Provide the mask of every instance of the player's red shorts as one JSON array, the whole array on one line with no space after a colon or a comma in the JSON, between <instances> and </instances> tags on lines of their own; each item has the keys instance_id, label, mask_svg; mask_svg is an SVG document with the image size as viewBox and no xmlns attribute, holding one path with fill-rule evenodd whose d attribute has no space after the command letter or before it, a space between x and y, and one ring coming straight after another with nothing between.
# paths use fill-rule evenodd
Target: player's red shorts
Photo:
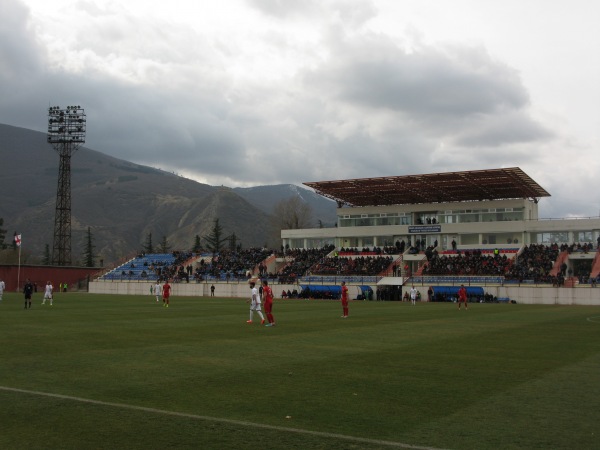
<instances>
[{"instance_id":1,"label":"player's red shorts","mask_svg":"<svg viewBox=\"0 0 600 450\"><path fill-rule=\"evenodd\" d=\"M269 301L264 303L264 308L266 313L270 313L272 312L272 308L273 302L271 301Z\"/></svg>"}]
</instances>

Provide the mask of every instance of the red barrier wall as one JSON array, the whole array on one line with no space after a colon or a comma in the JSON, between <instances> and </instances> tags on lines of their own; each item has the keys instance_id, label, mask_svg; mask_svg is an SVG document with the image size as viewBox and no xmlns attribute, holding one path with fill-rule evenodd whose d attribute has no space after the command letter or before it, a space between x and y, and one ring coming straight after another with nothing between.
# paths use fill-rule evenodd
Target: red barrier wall
<instances>
[{"instance_id":1,"label":"red barrier wall","mask_svg":"<svg viewBox=\"0 0 600 450\"><path fill-rule=\"evenodd\" d=\"M87 279L88 276L92 278L100 272L101 268L73 267L42 266L26 265L16 266L18 265L0 265L0 280L4 281L6 291L11 292L21 290L27 278L33 283L37 285L38 291L43 291L47 281L50 280L57 291L58 285L68 283L68 290L76 289L80 282Z\"/></svg>"}]
</instances>

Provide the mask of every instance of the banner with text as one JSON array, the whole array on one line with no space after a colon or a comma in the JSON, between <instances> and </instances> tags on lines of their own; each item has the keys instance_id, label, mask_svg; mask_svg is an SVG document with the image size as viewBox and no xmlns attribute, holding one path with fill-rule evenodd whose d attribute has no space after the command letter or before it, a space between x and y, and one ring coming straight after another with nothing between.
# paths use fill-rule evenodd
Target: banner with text
<instances>
[{"instance_id":1,"label":"banner with text","mask_svg":"<svg viewBox=\"0 0 600 450\"><path fill-rule=\"evenodd\" d=\"M415 226L409 226L408 228L408 232L411 233L420 233L418 234L427 233L441 233L441 225L419 225Z\"/></svg>"}]
</instances>

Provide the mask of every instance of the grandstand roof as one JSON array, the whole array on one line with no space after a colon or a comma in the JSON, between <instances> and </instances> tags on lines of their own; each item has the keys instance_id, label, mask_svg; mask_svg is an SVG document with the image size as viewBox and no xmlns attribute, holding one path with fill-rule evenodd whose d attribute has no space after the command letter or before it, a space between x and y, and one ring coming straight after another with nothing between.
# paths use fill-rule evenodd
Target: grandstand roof
<instances>
[{"instance_id":1,"label":"grandstand roof","mask_svg":"<svg viewBox=\"0 0 600 450\"><path fill-rule=\"evenodd\" d=\"M385 205L439 203L524 198L530 198L536 201L541 197L547 197L551 195L518 167L473 171L439 173L330 181L310 182L302 183L312 188L319 194L337 201L339 205L360 206L376 206Z\"/></svg>"}]
</instances>

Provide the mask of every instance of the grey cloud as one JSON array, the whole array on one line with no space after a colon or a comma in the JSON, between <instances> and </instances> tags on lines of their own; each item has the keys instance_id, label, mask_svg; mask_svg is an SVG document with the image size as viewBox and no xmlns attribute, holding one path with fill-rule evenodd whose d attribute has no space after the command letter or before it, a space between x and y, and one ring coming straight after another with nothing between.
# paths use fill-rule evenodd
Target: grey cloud
<instances>
[{"instance_id":1,"label":"grey cloud","mask_svg":"<svg viewBox=\"0 0 600 450\"><path fill-rule=\"evenodd\" d=\"M0 41L0 78L6 82L21 79L41 70L44 54L43 48L36 41L29 18L29 11L20 1L2 1L0 5Z\"/></svg>"},{"instance_id":2,"label":"grey cloud","mask_svg":"<svg viewBox=\"0 0 600 450\"><path fill-rule=\"evenodd\" d=\"M399 166L402 173L489 168L505 165L506 161L525 162L540 156L542 152L535 150L536 144L554 139L554 134L533 119L528 111L529 97L516 72L503 64L493 61L485 51L475 48L458 48L440 49L424 46L417 47L411 52L406 52L390 39L381 36L363 35L349 41L343 36L332 34L330 41L333 55L327 63L304 74L304 85L307 90L323 93L332 115L339 121L344 110L353 112L345 114L364 124L345 138L344 147L353 148L349 142L357 139L363 141L362 152L372 156L379 163L374 165L364 164L367 176ZM496 149L500 146L504 146L500 154ZM402 164L396 164L397 158L401 158ZM352 157L360 158L358 151ZM338 128L344 127L343 119Z\"/></svg>"},{"instance_id":3,"label":"grey cloud","mask_svg":"<svg viewBox=\"0 0 600 450\"><path fill-rule=\"evenodd\" d=\"M43 68L46 64L44 50L36 44L35 35L28 28L28 11L14 1L13 8L8 8L4 17L13 19L0 22L0 34L9 35L10 39L0 39L0 52L4 57L0 61L0 96L3 100L0 106L0 122L22 126L41 131L46 129L46 113L48 105L80 104L86 111L88 121L86 146L114 156L136 162L148 161L157 166L197 166L211 173L239 172L243 170L244 144L236 124L227 119L233 107L223 98L228 84L226 77L207 77L191 93L168 85L160 88L145 84L132 84L95 73L71 73L60 70L49 71Z\"/></svg>"},{"instance_id":4,"label":"grey cloud","mask_svg":"<svg viewBox=\"0 0 600 450\"><path fill-rule=\"evenodd\" d=\"M319 2L315 0L246 0L248 5L258 10L265 15L279 18L283 18L311 13L319 8Z\"/></svg>"},{"instance_id":5,"label":"grey cloud","mask_svg":"<svg viewBox=\"0 0 600 450\"><path fill-rule=\"evenodd\" d=\"M87 147L123 159L195 176L212 184L255 185L408 174L520 166L536 179L534 169L547 164L558 138L530 115L528 93L515 71L492 58L482 48L445 48L421 45L408 52L393 38L342 28L339 18L358 24L370 19L372 5L366 2L363 10L352 2L292 3L289 13L305 19L320 8L339 9L338 21L327 22L319 50L330 59L309 55L310 68L299 66L296 74L267 81L237 79L228 71L227 62L238 63L235 42L217 41L190 29L170 30L157 23L141 24L138 37L123 32L131 18L125 17L117 22L103 19L90 23L88 41L80 40L78 51L96 53L97 61L104 61L103 53L126 54L133 63L140 62L135 83L121 80L94 67L78 73L47 69L46 55L28 24L27 10L10 0L0 4L0 11L7 20L0 22L0 45L0 122L44 131L48 104L80 104L88 115ZM302 60L307 49L275 28L276 41L268 29L263 35L276 58L283 54ZM289 3L255 1L250 4L272 11L271 18ZM105 14L108 19L112 11L88 11L91 17ZM148 36L144 46L138 46L139 35ZM97 42L107 35L106 43Z\"/></svg>"},{"instance_id":6,"label":"grey cloud","mask_svg":"<svg viewBox=\"0 0 600 450\"><path fill-rule=\"evenodd\" d=\"M227 104L218 96L197 98L192 92L183 98L180 94L152 92L154 88L122 87L119 92L112 92L111 96L116 102L109 104L100 104L95 100L90 110L94 111L92 115L88 115L88 128L92 144L97 136L98 142L95 148L103 147L112 154L117 151L120 157L131 160L155 161L156 165L187 168L196 167L211 173L219 173L235 170L241 170L244 157L244 144L234 123L227 119Z\"/></svg>"},{"instance_id":7,"label":"grey cloud","mask_svg":"<svg viewBox=\"0 0 600 450\"><path fill-rule=\"evenodd\" d=\"M395 111L428 116L464 115L490 113L502 108L521 108L529 102L528 95L516 75L509 69L488 59L482 60L479 50L470 58L463 53L457 57L429 48L422 48L410 54L386 40L372 39L370 41L340 46L329 65L320 68L307 79L311 82L322 83L336 95L340 100L374 108L388 108Z\"/></svg>"},{"instance_id":8,"label":"grey cloud","mask_svg":"<svg viewBox=\"0 0 600 450\"><path fill-rule=\"evenodd\" d=\"M377 9L372 1L358 0L349 1L347 0L340 0L332 2L331 6L332 10L339 16L339 20L346 26L355 29L361 26L377 15Z\"/></svg>"},{"instance_id":9,"label":"grey cloud","mask_svg":"<svg viewBox=\"0 0 600 450\"><path fill-rule=\"evenodd\" d=\"M287 20L294 19L302 19L309 20L313 17L319 16L319 18L328 17L333 17L333 21L338 20L346 26L353 28L357 28L361 26L377 14L377 9L372 1L360 0L341 0L327 1L323 0L319 1L313 0L246 0L248 5L256 9L266 16Z\"/></svg>"},{"instance_id":10,"label":"grey cloud","mask_svg":"<svg viewBox=\"0 0 600 450\"><path fill-rule=\"evenodd\" d=\"M482 146L495 147L508 144L542 141L552 138L554 135L551 131L545 128L531 118L521 112L509 112L504 114L492 115L487 115L471 121L472 126L466 128L459 134L455 140L456 144L461 146L470 147Z\"/></svg>"}]
</instances>

